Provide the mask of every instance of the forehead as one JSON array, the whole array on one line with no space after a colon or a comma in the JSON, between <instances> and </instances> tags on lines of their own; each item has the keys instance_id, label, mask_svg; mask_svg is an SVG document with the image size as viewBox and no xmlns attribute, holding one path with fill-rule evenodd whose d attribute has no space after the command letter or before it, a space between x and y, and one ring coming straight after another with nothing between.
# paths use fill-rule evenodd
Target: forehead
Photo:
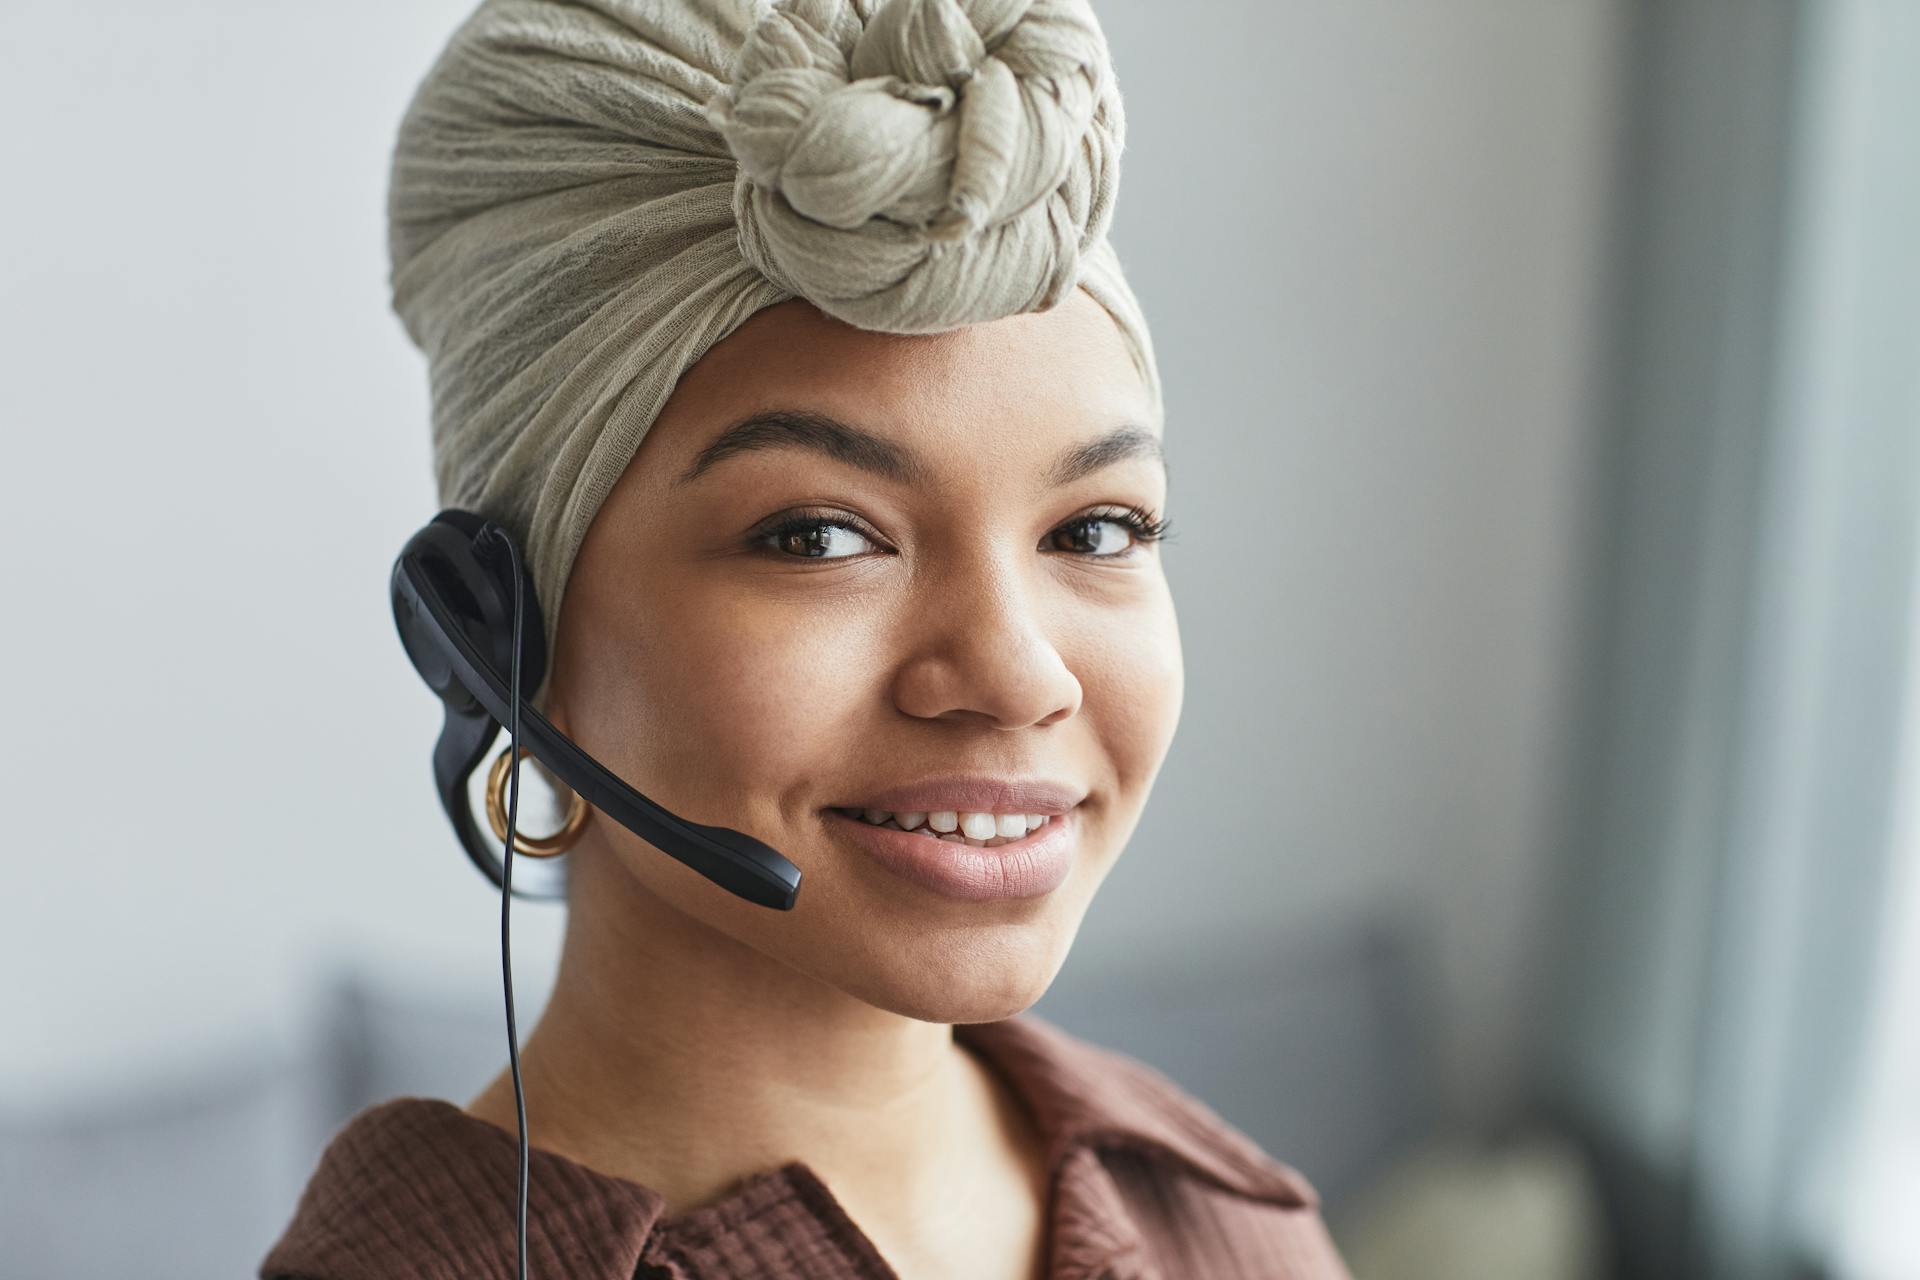
<instances>
[{"instance_id":1,"label":"forehead","mask_svg":"<svg viewBox=\"0 0 1920 1280\"><path fill-rule=\"evenodd\" d=\"M684 374L641 446L662 467L677 475L732 422L769 406L810 408L912 445L920 453L1041 450L1056 453L1059 444L1127 423L1154 432L1149 395L1116 323L1093 297L1077 289L1056 307L936 334L881 334L845 324L799 298L763 309L710 349Z\"/></svg>"}]
</instances>

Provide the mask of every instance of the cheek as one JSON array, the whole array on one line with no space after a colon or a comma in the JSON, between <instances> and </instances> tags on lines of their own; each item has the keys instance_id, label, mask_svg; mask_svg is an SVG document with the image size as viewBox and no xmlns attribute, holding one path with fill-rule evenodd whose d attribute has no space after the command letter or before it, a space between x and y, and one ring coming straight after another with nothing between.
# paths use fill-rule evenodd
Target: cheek
<instances>
[{"instance_id":1,"label":"cheek","mask_svg":"<svg viewBox=\"0 0 1920 1280\"><path fill-rule=\"evenodd\" d=\"M1184 697L1184 666L1177 621L1170 595L1163 594L1152 608L1130 613L1124 625L1105 629L1098 641L1075 666L1084 687L1087 710L1094 713L1095 727L1113 767L1122 801L1138 808L1167 753L1177 725Z\"/></svg>"},{"instance_id":2,"label":"cheek","mask_svg":"<svg viewBox=\"0 0 1920 1280\"><path fill-rule=\"evenodd\" d=\"M839 718L857 713L871 685L871 640L858 621L837 610L783 608L765 601L706 597L677 601L629 629L630 677L620 696L606 707L632 724L625 732L638 750L632 761L639 775L654 780L664 802L698 820L728 822L739 817L743 799L751 807L778 804L784 795L800 793L848 748L849 728Z\"/></svg>"},{"instance_id":3,"label":"cheek","mask_svg":"<svg viewBox=\"0 0 1920 1280\"><path fill-rule=\"evenodd\" d=\"M797 815L778 806L827 803L818 791L822 779L847 777L848 759L879 713L885 641L879 616L852 609L819 608L717 593L673 593L655 585L636 595L657 604L616 615L572 655L577 675L567 699L584 742L664 804L697 821L737 823L743 802L776 823ZM1170 746L1183 701L1183 659L1171 596L1163 590L1141 607L1106 613L1071 640L1061 636L1062 654L1083 686L1083 732L1096 742L1121 808L1137 812Z\"/></svg>"}]
</instances>

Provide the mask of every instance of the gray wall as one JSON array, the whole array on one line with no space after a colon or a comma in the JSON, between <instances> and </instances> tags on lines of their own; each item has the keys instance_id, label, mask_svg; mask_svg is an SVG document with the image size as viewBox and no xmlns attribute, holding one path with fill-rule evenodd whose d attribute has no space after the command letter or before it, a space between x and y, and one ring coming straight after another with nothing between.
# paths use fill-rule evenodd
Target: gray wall
<instances>
[{"instance_id":1,"label":"gray wall","mask_svg":"<svg viewBox=\"0 0 1920 1280\"><path fill-rule=\"evenodd\" d=\"M1567 619L1583 588L1573 577L1591 446L1591 389L1612 143L1617 14L1608 3L1365 2L1208 5L1209 25L1173 20L1168 6L1108 3L1102 9L1129 104L1130 137L1116 243L1153 322L1167 383L1173 519L1185 528L1169 552L1190 680L1182 729L1135 841L1083 930L1075 962L1093 964L1143 935L1175 957L1204 937L1232 947L1369 903L1400 906L1426 935L1448 1095L1476 1115L1495 1111L1517 1085L1525 1048L1563 716Z\"/></svg>"},{"instance_id":2,"label":"gray wall","mask_svg":"<svg viewBox=\"0 0 1920 1280\"><path fill-rule=\"evenodd\" d=\"M426 784L436 708L402 659L387 611L384 575L402 539L432 510L422 366L386 310L383 201L387 149L403 103L465 4L344 2L326 6L17 5L0 48L0 169L14 178L0 269L0 414L10 446L4 584L21 626L1 639L14 703L0 758L9 779L11 914L0 943L15 1034L0 1036L0 1084L17 1107L49 1108L287 1043L331 956L347 955L490 1000L497 989L497 901L454 848ZM1180 965L1198 948L1235 951L1371 906L1405 909L1426 940L1450 1097L1489 1111L1519 1072L1562 718L1571 575L1589 447L1591 356L1608 165L1616 13L1604 0L1103 4L1133 124L1115 240L1153 320L1167 382L1177 543L1168 551L1190 664L1186 718L1140 833L1084 928L1074 968L1147 947ZM550 977L561 915L531 907L514 915L524 1027Z\"/></svg>"}]
</instances>

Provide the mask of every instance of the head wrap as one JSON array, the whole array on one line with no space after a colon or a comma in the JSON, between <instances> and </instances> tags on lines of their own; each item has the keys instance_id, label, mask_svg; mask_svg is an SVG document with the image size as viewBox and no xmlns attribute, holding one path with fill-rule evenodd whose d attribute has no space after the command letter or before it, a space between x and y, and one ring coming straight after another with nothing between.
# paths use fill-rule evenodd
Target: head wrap
<instances>
[{"instance_id":1,"label":"head wrap","mask_svg":"<svg viewBox=\"0 0 1920 1280\"><path fill-rule=\"evenodd\" d=\"M439 501L498 519L521 543L541 605L551 655L565 582L589 524L686 368L759 309L797 296L861 329L924 334L1052 307L1081 286L1114 317L1149 391L1158 430L1161 392L1146 324L1107 238L1124 138L1122 107L1103 33L1084 0L484 0L454 33L408 104L393 156L388 210L393 307L428 360Z\"/></svg>"}]
</instances>

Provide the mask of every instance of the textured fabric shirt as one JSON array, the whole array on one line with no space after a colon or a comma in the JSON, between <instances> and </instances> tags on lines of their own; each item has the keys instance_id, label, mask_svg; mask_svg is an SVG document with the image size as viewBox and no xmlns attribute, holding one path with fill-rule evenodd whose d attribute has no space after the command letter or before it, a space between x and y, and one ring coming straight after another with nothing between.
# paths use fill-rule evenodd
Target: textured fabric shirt
<instances>
[{"instance_id":1,"label":"textured fabric shirt","mask_svg":"<svg viewBox=\"0 0 1920 1280\"><path fill-rule=\"evenodd\" d=\"M1025 1105L1045 1144L1049 1182L1045 1252L1048 1280L1351 1280L1324 1225L1312 1186L1157 1070L1127 1055L1082 1040L1029 1012L999 1022L955 1025L955 1039L1004 1079ZM284 1233L258 1268L259 1280L474 1280L515 1275L518 1137L441 1099L403 1097L362 1110L332 1137ZM798 1160L741 1179L720 1199L669 1217L657 1191L531 1146L527 1218L529 1274L547 1280L901 1280L808 1164Z\"/></svg>"}]
</instances>

